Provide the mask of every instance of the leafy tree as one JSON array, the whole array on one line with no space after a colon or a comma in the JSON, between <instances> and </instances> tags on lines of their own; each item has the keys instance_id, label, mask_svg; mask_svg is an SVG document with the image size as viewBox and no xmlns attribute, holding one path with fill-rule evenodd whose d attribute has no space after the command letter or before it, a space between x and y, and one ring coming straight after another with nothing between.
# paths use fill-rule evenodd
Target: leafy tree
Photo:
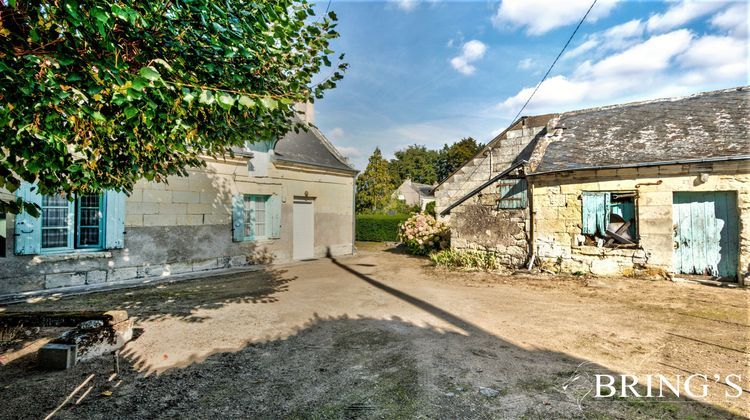
<instances>
[{"instance_id":1,"label":"leafy tree","mask_svg":"<svg viewBox=\"0 0 750 420\"><path fill-rule=\"evenodd\" d=\"M391 196L396 187L390 174L388 168L388 161L384 159L379 148L376 148L370 157L366 169L358 177L356 181L357 190L356 201L356 211L362 213L374 213L385 210L391 201Z\"/></svg>"},{"instance_id":2,"label":"leafy tree","mask_svg":"<svg viewBox=\"0 0 750 420\"><path fill-rule=\"evenodd\" d=\"M140 178L163 183L169 175L186 175L186 168L204 165L201 155L218 156L229 153L229 146L255 141L277 138L296 126L291 121L294 103L318 99L340 79L347 64L331 64L330 41L337 37L334 12L317 18L307 0L281 0L252 2L241 0L128 1L110 0L0 0L0 187L14 192L23 180L37 184L41 194L61 193L69 196L110 189L129 192ZM0 211L19 212L23 204L19 201L0 201ZM334 68L328 77L313 86L311 79L325 67ZM27 205L25 210L35 213L37 209Z\"/></svg>"},{"instance_id":3,"label":"leafy tree","mask_svg":"<svg viewBox=\"0 0 750 420\"><path fill-rule=\"evenodd\" d=\"M468 137L450 145L446 144L442 148L436 161L436 170L438 180L442 182L455 171L477 154L484 147L481 143L477 143L475 139Z\"/></svg>"},{"instance_id":4,"label":"leafy tree","mask_svg":"<svg viewBox=\"0 0 750 420\"><path fill-rule=\"evenodd\" d=\"M395 159L390 161L390 168L392 176L397 184L401 184L404 180L409 179L415 182L426 184L432 184L437 181L437 173L435 167L438 156L438 152L434 150L430 150L423 146L414 144L409 146L404 150L395 151Z\"/></svg>"}]
</instances>

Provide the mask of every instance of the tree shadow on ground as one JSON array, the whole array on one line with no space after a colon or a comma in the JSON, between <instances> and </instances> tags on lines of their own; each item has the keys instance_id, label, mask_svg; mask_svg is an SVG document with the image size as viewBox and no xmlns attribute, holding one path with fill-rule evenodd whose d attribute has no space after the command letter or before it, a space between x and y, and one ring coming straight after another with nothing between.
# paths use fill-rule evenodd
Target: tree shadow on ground
<instances>
[{"instance_id":1,"label":"tree shadow on ground","mask_svg":"<svg viewBox=\"0 0 750 420\"><path fill-rule=\"evenodd\" d=\"M6 309L10 311L53 311L126 310L130 316L142 321L151 321L170 317L189 322L201 322L207 318L194 314L199 309L217 309L232 303L249 303L258 304L278 301L278 294L288 290L288 284L297 277L287 275L287 270L271 267L263 270L205 277L187 280L176 280L143 287L104 291L58 298L45 298L30 303L7 305Z\"/></svg>"},{"instance_id":2,"label":"tree shadow on ground","mask_svg":"<svg viewBox=\"0 0 750 420\"><path fill-rule=\"evenodd\" d=\"M332 258L337 267L408 304L414 305L444 321L449 328L415 324L394 316L381 319L361 316L313 317L287 337L250 343L238 351L217 353L189 366L169 370L160 375L145 375L141 360L126 357L120 365L120 373L112 378L113 361L106 357L67 371L50 374L31 373L6 387L4 409L12 417L42 417L58 407L80 383L95 374L58 412L61 418L165 418L170 417L219 418L413 418L571 418L592 417L623 418L732 418L733 414L700 401L674 397L662 398L593 398L594 374L618 374L598 365L560 352L526 347L501 339L472 323L419 298L387 285Z\"/></svg>"},{"instance_id":3,"label":"tree shadow on ground","mask_svg":"<svg viewBox=\"0 0 750 420\"><path fill-rule=\"evenodd\" d=\"M467 335L430 326L419 326L395 317L388 319L349 317L322 318L315 316L288 338L251 344L236 352L218 353L187 367L145 377L130 363L121 363L120 374L111 380L112 361L106 358L62 372L25 380L5 391L4 408L11 416L40 418L55 409L76 386L86 380L91 373L96 374L58 413L61 418L167 418L180 417L261 418L274 417L297 418L411 418L419 416L430 418L610 417L615 418L730 418L731 414L701 402L678 398L649 399L629 398L593 398L591 372L616 374L604 368L561 353L535 349L526 349L489 335L473 332ZM92 390L76 403L89 386Z\"/></svg>"}]
</instances>

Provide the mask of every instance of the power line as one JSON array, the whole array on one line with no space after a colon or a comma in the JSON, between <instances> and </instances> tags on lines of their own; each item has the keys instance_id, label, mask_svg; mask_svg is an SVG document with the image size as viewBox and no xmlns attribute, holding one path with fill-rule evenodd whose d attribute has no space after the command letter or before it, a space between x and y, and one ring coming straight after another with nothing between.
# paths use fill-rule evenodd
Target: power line
<instances>
[{"instance_id":1,"label":"power line","mask_svg":"<svg viewBox=\"0 0 750 420\"><path fill-rule=\"evenodd\" d=\"M516 122L518 118L524 110L539 88L546 79L559 59L562 55L591 11L598 0L594 0L561 50L539 83L513 119L512 119L510 124ZM470 180L472 175L480 168L481 164L489 155L488 153L477 166L475 166L473 171L461 185L457 191L462 191L464 185ZM492 168L490 168L490 173L492 173ZM462 167L469 163L467 162ZM450 198L456 197L454 196Z\"/></svg>"},{"instance_id":2,"label":"power line","mask_svg":"<svg viewBox=\"0 0 750 420\"><path fill-rule=\"evenodd\" d=\"M511 121L512 125L519 117L548 76L557 62L560 58L568 46L587 17L594 6L597 2L597 0L594 0L584 15L559 53L545 74L542 79L531 94L522 107Z\"/></svg>"}]
</instances>

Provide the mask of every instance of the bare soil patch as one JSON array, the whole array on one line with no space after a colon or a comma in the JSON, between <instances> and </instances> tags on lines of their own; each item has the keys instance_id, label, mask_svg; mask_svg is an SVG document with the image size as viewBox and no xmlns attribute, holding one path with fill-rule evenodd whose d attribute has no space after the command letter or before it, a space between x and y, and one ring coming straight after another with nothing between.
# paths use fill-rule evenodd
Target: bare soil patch
<instances>
[{"instance_id":1,"label":"bare soil patch","mask_svg":"<svg viewBox=\"0 0 750 420\"><path fill-rule=\"evenodd\" d=\"M279 417L302 418L542 418L606 417L611 418L730 418L750 415L750 392L738 399L725 398L726 384L711 382L705 399L592 398L588 392L595 373L664 374L742 374L746 391L749 386L750 298L748 291L659 281L541 276L501 276L488 273L435 270L425 260L369 245L355 257L296 264L264 272L247 273L13 305L12 310L94 310L127 309L143 333L124 349L118 374L113 377L114 361L107 356L63 372L45 372L35 369L32 349L45 340L43 332L26 343L26 354L10 348L3 357L10 361L0 368L1 418L42 418L57 408L80 383L95 376L56 413L62 418Z\"/></svg>"}]
</instances>

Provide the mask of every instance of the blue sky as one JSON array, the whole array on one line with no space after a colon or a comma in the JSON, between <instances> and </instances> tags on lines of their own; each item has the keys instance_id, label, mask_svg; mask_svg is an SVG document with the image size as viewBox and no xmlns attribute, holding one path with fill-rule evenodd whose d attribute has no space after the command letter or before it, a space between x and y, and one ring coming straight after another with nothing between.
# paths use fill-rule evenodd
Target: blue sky
<instances>
[{"instance_id":1,"label":"blue sky","mask_svg":"<svg viewBox=\"0 0 750 420\"><path fill-rule=\"evenodd\" d=\"M509 124L590 5L592 0L519 0L456 2L411 0L367 2L333 0L329 7L338 14L340 38L334 42L334 50L345 53L350 68L338 86L315 104L317 126L361 170L377 145L388 156L412 143L438 148L468 135L486 143ZM522 115L529 115L661 97L667 97L748 84L748 7L746 1L633 1L599 0L566 52ZM329 3L321 0L316 7L323 11Z\"/></svg>"}]
</instances>

